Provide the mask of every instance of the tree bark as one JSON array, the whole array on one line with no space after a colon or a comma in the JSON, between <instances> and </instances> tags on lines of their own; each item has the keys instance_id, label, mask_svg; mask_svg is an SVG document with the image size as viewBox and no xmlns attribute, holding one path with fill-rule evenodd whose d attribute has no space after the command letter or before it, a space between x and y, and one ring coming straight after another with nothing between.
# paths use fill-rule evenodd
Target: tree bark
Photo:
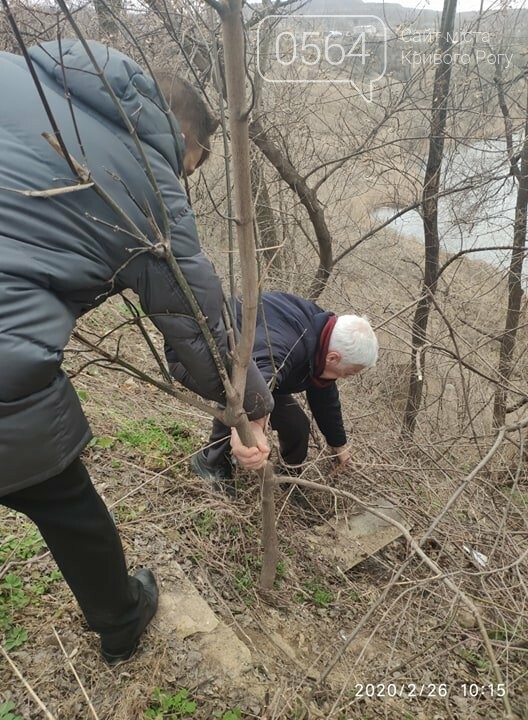
<instances>
[{"instance_id":1,"label":"tree bark","mask_svg":"<svg viewBox=\"0 0 528 720\"><path fill-rule=\"evenodd\" d=\"M259 157L254 157L251 166L251 176L257 226L259 238L259 247L262 253L265 262L266 268L271 269L280 270L281 266L277 235L275 226L276 220L271 204L270 198L262 166L262 158L259 152Z\"/></svg>"},{"instance_id":2,"label":"tree bark","mask_svg":"<svg viewBox=\"0 0 528 720\"><path fill-rule=\"evenodd\" d=\"M310 299L317 299L324 288L333 268L332 238L326 220L323 206L319 201L316 192L312 189L275 144L271 141L259 120L254 120L250 126L250 137L255 144L276 169L288 186L295 192L306 209L315 232L319 250L319 265L315 276L308 293Z\"/></svg>"},{"instance_id":3,"label":"tree bark","mask_svg":"<svg viewBox=\"0 0 528 720\"><path fill-rule=\"evenodd\" d=\"M245 43L242 16L242 0L226 0L221 4L215 2L211 3L219 13L222 20L222 29L225 54L225 68L228 106L230 111L229 122L232 149L234 188L234 202L237 221L237 237L240 257L243 306L241 336L235 351L231 382L236 394L228 400L226 411L227 424L235 425L243 443L248 447L255 444L247 417L243 411L242 404L248 366L252 356L258 306L258 280L254 228L253 201L251 187L250 159L245 84ZM263 561L260 582L263 589L271 589L275 578L278 559L278 547L275 516L273 470L269 462L261 473L263 523L262 528Z\"/></svg>"},{"instance_id":4,"label":"tree bark","mask_svg":"<svg viewBox=\"0 0 528 720\"><path fill-rule=\"evenodd\" d=\"M528 95L527 100L523 147L521 153L521 164L520 171L517 176L519 183L517 195L514 224L513 247L508 275L508 302L504 332L501 338L498 370L499 378L502 384L497 387L494 399L493 421L495 426L501 426L505 423L506 415L507 385L512 372L517 330L519 326L522 296L523 296L522 281L522 272L525 252L527 223L528 191Z\"/></svg>"},{"instance_id":5,"label":"tree bark","mask_svg":"<svg viewBox=\"0 0 528 720\"><path fill-rule=\"evenodd\" d=\"M99 39L104 42L113 42L119 34L119 24L117 20L122 10L122 4L121 0L94 0L94 4L99 24Z\"/></svg>"},{"instance_id":6,"label":"tree bark","mask_svg":"<svg viewBox=\"0 0 528 720\"><path fill-rule=\"evenodd\" d=\"M443 62L437 66L434 79L429 154L425 175L422 200L425 248L424 277L421 296L417 305L413 322L410 379L402 430L402 436L412 439L421 402L423 383L424 357L423 350L426 340L431 304L431 298L435 293L438 276L439 258L438 213L438 196L443 155L447 110L451 73L451 59L449 53L452 47L457 0L444 0L439 45L439 50L443 59L449 57L450 61Z\"/></svg>"}]
</instances>

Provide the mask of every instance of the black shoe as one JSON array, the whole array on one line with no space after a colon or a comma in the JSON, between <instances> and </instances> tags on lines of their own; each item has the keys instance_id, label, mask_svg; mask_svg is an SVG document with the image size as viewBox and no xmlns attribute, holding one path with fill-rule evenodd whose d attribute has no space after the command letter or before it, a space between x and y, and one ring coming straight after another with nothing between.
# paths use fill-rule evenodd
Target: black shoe
<instances>
[{"instance_id":1,"label":"black shoe","mask_svg":"<svg viewBox=\"0 0 528 720\"><path fill-rule=\"evenodd\" d=\"M299 477L302 473L305 467L301 464L293 465L288 464L284 461L280 461L282 462L275 463L273 467L274 474L280 476L284 476L292 478Z\"/></svg>"},{"instance_id":2,"label":"black shoe","mask_svg":"<svg viewBox=\"0 0 528 720\"><path fill-rule=\"evenodd\" d=\"M285 492L289 493L288 498L292 503L305 510L309 510L313 509L311 504L308 499L303 488L297 485L290 483L280 483L280 488ZM292 479L300 476L303 470L302 466L281 465L273 469L275 469L276 474L291 477Z\"/></svg>"},{"instance_id":3,"label":"black shoe","mask_svg":"<svg viewBox=\"0 0 528 720\"><path fill-rule=\"evenodd\" d=\"M211 482L213 489L225 493L231 497L236 497L236 484L233 478L233 467L229 463L212 466L208 464L203 450L193 456L190 463L192 471L198 476Z\"/></svg>"},{"instance_id":4,"label":"black shoe","mask_svg":"<svg viewBox=\"0 0 528 720\"><path fill-rule=\"evenodd\" d=\"M291 502L296 505L300 508L306 510L312 510L313 508L306 495L304 491L298 486L293 484L287 483L280 483L280 486L283 491L289 493L288 497Z\"/></svg>"},{"instance_id":5,"label":"black shoe","mask_svg":"<svg viewBox=\"0 0 528 720\"><path fill-rule=\"evenodd\" d=\"M152 572L148 569L140 569L134 576L141 584L144 597L144 604L143 613L129 646L120 650L106 650L104 646L104 638L101 639L101 653L104 660L109 666L116 666L129 660L135 653L137 649L140 637L155 614L158 606L158 590L155 578Z\"/></svg>"}]
</instances>

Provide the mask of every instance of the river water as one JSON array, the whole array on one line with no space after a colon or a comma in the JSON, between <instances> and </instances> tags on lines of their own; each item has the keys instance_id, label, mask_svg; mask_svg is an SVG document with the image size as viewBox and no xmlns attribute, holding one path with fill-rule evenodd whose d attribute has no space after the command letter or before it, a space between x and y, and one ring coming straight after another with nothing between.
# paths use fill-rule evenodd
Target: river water
<instances>
[{"instance_id":1,"label":"river water","mask_svg":"<svg viewBox=\"0 0 528 720\"><path fill-rule=\"evenodd\" d=\"M472 248L485 248L511 245L513 240L513 227L517 186L512 177L507 177L509 166L504 142L492 141L480 141L447 147L445 167L441 190L469 185L473 187L439 199L439 232L441 249L452 253ZM423 223L421 215L416 211L410 211L387 226L393 231L423 242ZM481 260L503 268L507 267L511 251L485 250L468 254L468 257ZM393 206L379 208L371 214L376 222L386 221L401 208ZM425 171L425 163L421 170L421 178Z\"/></svg>"}]
</instances>

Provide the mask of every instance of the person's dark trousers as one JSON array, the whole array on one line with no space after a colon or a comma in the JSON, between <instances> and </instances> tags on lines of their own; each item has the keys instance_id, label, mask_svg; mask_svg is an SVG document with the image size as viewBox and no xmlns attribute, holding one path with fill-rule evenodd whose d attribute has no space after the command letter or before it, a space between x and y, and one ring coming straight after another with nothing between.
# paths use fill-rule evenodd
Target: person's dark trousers
<instances>
[{"instance_id":1,"label":"person's dark trousers","mask_svg":"<svg viewBox=\"0 0 528 720\"><path fill-rule=\"evenodd\" d=\"M105 650L118 652L129 646L145 610L146 597L141 583L128 575L123 550L116 527L104 503L96 491L81 459L77 459L61 473L41 483L1 497L0 503L29 517L38 527L59 568L81 607L90 629L100 634Z\"/></svg>"},{"instance_id":2,"label":"person's dark trousers","mask_svg":"<svg viewBox=\"0 0 528 720\"><path fill-rule=\"evenodd\" d=\"M279 448L282 459L288 465L299 465L306 459L308 448L310 422L307 416L293 396L289 395L273 393L275 405L270 417L271 428L277 432L279 440ZM224 466L230 463L230 429L214 418L212 432L209 439L210 446L204 452L208 466L213 467Z\"/></svg>"}]
</instances>

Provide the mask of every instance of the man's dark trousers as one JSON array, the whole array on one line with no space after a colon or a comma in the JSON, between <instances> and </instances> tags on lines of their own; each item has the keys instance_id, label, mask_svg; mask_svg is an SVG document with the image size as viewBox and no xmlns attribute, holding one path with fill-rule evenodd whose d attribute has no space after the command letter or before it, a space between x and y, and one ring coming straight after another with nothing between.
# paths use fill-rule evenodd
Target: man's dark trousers
<instances>
[{"instance_id":1,"label":"man's dark trousers","mask_svg":"<svg viewBox=\"0 0 528 720\"><path fill-rule=\"evenodd\" d=\"M128 575L123 550L116 527L104 503L96 491L81 459L77 459L61 473L41 483L1 497L0 504L24 514L35 522L65 579L79 603L90 629L102 635L105 650L118 652L129 646L145 607L146 597L141 583Z\"/></svg>"},{"instance_id":2,"label":"man's dark trousers","mask_svg":"<svg viewBox=\"0 0 528 720\"><path fill-rule=\"evenodd\" d=\"M288 394L273 393L275 405L270 417L271 428L277 432L279 440L279 448L282 459L288 465L298 465L304 462L307 456L310 426L310 422L307 416L293 396ZM210 467L222 467L227 470L231 470L230 449L230 429L215 418L209 441L210 446L204 450L207 463Z\"/></svg>"}]
</instances>

